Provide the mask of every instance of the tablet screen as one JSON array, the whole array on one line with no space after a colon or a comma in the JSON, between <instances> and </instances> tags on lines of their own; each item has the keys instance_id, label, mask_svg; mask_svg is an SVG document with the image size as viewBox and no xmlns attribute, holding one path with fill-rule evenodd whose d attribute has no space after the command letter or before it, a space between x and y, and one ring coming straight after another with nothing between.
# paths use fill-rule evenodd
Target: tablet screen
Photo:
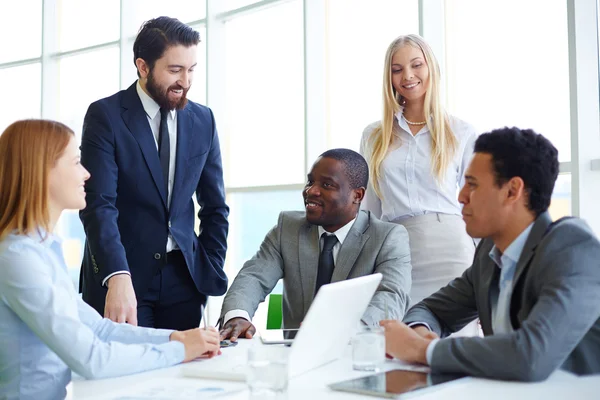
<instances>
[{"instance_id":1,"label":"tablet screen","mask_svg":"<svg viewBox=\"0 0 600 400\"><path fill-rule=\"evenodd\" d=\"M332 389L344 391L392 398L404 393L410 392L415 390L439 385L463 377L459 375L448 375L430 374L422 372L403 370L393 370L386 372L380 373L346 381L335 383L328 386Z\"/></svg>"}]
</instances>

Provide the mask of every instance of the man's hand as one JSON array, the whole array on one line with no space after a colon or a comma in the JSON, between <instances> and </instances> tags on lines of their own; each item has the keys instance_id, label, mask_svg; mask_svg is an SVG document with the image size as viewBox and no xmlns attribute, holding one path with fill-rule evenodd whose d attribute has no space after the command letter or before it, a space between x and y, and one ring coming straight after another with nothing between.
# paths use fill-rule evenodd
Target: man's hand
<instances>
[{"instance_id":1,"label":"man's hand","mask_svg":"<svg viewBox=\"0 0 600 400\"><path fill-rule=\"evenodd\" d=\"M250 340L256 332L256 328L252 324L252 323L244 318L236 317L238 318L233 318L227 321L220 332L220 336L221 340L229 339L235 342L239 336L244 337Z\"/></svg>"},{"instance_id":2,"label":"man's hand","mask_svg":"<svg viewBox=\"0 0 600 400\"><path fill-rule=\"evenodd\" d=\"M170 336L170 341L179 341L183 343L185 348L185 357L184 362L188 362L200 357L206 357L211 358L216 355L220 354L220 343L218 331L213 326L206 329L201 329L197 328L184 331L179 331L173 332Z\"/></svg>"},{"instance_id":3,"label":"man's hand","mask_svg":"<svg viewBox=\"0 0 600 400\"><path fill-rule=\"evenodd\" d=\"M432 339L425 338L402 322L394 320L384 320L379 323L385 329L386 353L391 355L403 361L411 363L418 363L427 365L426 354L427 347Z\"/></svg>"},{"instance_id":4,"label":"man's hand","mask_svg":"<svg viewBox=\"0 0 600 400\"><path fill-rule=\"evenodd\" d=\"M432 340L434 339L438 339L439 337L436 333L429 330L426 326L422 325L415 325L410 327L423 338Z\"/></svg>"},{"instance_id":5,"label":"man's hand","mask_svg":"<svg viewBox=\"0 0 600 400\"><path fill-rule=\"evenodd\" d=\"M111 277L107 282L108 290L105 304L104 317L109 319L115 322L122 323L126 322L137 327L137 302L130 275L126 274L119 274Z\"/></svg>"}]
</instances>

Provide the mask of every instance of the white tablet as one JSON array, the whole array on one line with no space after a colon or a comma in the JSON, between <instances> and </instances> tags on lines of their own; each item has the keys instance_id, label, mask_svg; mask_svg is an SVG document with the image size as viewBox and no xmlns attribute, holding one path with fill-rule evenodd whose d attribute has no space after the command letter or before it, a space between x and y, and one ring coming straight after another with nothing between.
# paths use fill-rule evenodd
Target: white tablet
<instances>
[{"instance_id":1,"label":"white tablet","mask_svg":"<svg viewBox=\"0 0 600 400\"><path fill-rule=\"evenodd\" d=\"M430 374L423 372L404 370L393 370L350 380L340 382L328 385L331 389L336 390L374 396L389 398L394 398L403 397L414 391L419 391L420 394L424 390L438 389L447 385L451 382L455 382L464 377L459 375L444 375Z\"/></svg>"},{"instance_id":2,"label":"white tablet","mask_svg":"<svg viewBox=\"0 0 600 400\"><path fill-rule=\"evenodd\" d=\"M260 330L260 337L263 344L289 344L293 343L293 341L299 329L272 329L268 330Z\"/></svg>"}]
</instances>

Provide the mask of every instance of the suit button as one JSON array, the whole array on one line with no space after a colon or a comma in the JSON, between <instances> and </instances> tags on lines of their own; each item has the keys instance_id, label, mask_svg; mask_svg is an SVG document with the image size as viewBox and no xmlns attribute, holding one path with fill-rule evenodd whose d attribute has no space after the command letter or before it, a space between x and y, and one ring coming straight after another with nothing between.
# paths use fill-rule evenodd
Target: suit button
<instances>
[{"instance_id":1,"label":"suit button","mask_svg":"<svg viewBox=\"0 0 600 400\"><path fill-rule=\"evenodd\" d=\"M95 265L94 268L95 269L93 269L96 274L100 271L99 270Z\"/></svg>"},{"instance_id":2,"label":"suit button","mask_svg":"<svg viewBox=\"0 0 600 400\"><path fill-rule=\"evenodd\" d=\"M160 260L161 259L161 255L160 253L156 253L155 252L154 257L156 260Z\"/></svg>"}]
</instances>

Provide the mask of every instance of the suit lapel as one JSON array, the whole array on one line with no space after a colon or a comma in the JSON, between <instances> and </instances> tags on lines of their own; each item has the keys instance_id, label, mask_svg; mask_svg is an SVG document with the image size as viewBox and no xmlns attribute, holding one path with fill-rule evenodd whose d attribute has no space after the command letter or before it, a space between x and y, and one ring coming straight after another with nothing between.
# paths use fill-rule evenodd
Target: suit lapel
<instances>
[{"instance_id":1,"label":"suit lapel","mask_svg":"<svg viewBox=\"0 0 600 400\"><path fill-rule=\"evenodd\" d=\"M303 297L304 313L305 315L313 300L316 283L318 267L319 251L319 243L318 230L317 226L306 223L300 227L299 236L299 265Z\"/></svg>"},{"instance_id":2,"label":"suit lapel","mask_svg":"<svg viewBox=\"0 0 600 400\"><path fill-rule=\"evenodd\" d=\"M535 249L541 240L551 222L551 216L546 212L538 217L533 226L524 246L515 270L513 281L513 289L529 263L534 254Z\"/></svg>"},{"instance_id":3,"label":"suit lapel","mask_svg":"<svg viewBox=\"0 0 600 400\"><path fill-rule=\"evenodd\" d=\"M517 315L521 305L521 300L520 291L515 290L520 284L520 279L524 274L530 264L532 258L539 243L542 239L552 221L548 212L545 212L537 218L530 232L518 261L512 283L513 289L510 301L510 317L513 328L516 329L520 326Z\"/></svg>"},{"instance_id":4,"label":"suit lapel","mask_svg":"<svg viewBox=\"0 0 600 400\"><path fill-rule=\"evenodd\" d=\"M177 144L175 170L170 210L175 210L179 198L178 194L183 192L181 189L184 182L185 173L187 168L186 164L189 157L189 152L192 147L193 131L194 121L192 113L189 110L189 104L182 110L177 111Z\"/></svg>"},{"instance_id":5,"label":"suit lapel","mask_svg":"<svg viewBox=\"0 0 600 400\"><path fill-rule=\"evenodd\" d=\"M123 97L122 106L124 109L122 116L124 123L135 138L139 145L146 163L150 171L157 189L160 193L165 209L167 206L167 194L165 191L165 187L157 149L153 135L145 112L136 90L136 82L128 88Z\"/></svg>"},{"instance_id":6,"label":"suit lapel","mask_svg":"<svg viewBox=\"0 0 600 400\"><path fill-rule=\"evenodd\" d=\"M370 236L365 233L369 226L368 214L360 211L355 222L348 233L340 249L336 259L335 266L331 282L336 282L346 280L351 272L354 265L366 242Z\"/></svg>"}]
</instances>

